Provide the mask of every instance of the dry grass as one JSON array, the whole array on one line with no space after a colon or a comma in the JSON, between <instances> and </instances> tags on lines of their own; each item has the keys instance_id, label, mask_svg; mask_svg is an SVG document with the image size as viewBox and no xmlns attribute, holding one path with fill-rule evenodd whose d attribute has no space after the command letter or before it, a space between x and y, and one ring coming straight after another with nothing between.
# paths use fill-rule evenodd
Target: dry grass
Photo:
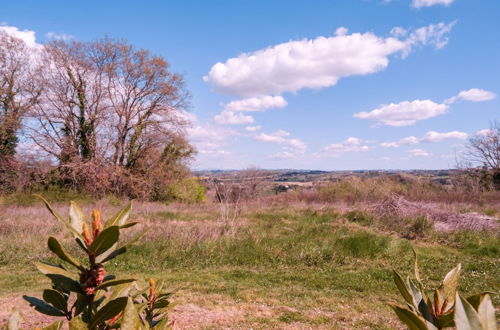
<instances>
[{"instance_id":1,"label":"dry grass","mask_svg":"<svg viewBox=\"0 0 500 330\"><path fill-rule=\"evenodd\" d=\"M392 267L406 274L412 265L410 243L394 234L394 219L425 216L436 222L436 229L454 230L459 229L473 230L489 228L489 235L471 236L450 247L448 243L417 238L412 243L420 254L423 276L433 284L458 262L463 264L463 288L467 293L499 289L500 265L496 222L467 213L481 208L469 201L449 203L438 200L417 201L402 197L381 198L378 193L352 203L349 193L333 199L319 198L306 199L300 194L322 195L321 191L304 191L264 197L240 204L236 220L223 217L218 203L184 204L134 203L132 220L143 223L129 230L138 231L146 227L152 228L138 246L116 260L110 267L110 272L140 278L152 276L166 280L172 288L181 288L172 299L177 304L170 315L177 329L238 328L289 329L400 329L400 324L387 306L386 301L399 299L391 277ZM26 207L0 206L0 325L14 306L26 307L20 296L26 293L39 296L41 288L49 283L31 267L34 260L51 260L45 244L49 234L58 237L67 247L72 239L64 234L61 227L41 205ZM103 200L82 206L87 215L95 207L102 209L105 218L115 213L120 207ZM354 211L374 212L388 225L383 226L361 221L359 215L349 216ZM26 311L26 327L45 324L50 320L32 311ZM63 215L67 215L68 204L56 204L56 209ZM500 199L486 205L494 210ZM364 189L360 183L357 189Z\"/></svg>"}]
</instances>

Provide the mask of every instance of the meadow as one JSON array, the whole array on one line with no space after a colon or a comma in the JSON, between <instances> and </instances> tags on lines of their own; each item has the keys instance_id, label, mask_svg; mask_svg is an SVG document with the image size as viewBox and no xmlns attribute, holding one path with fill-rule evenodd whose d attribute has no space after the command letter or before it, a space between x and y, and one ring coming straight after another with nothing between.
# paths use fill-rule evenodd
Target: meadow
<instances>
[{"instance_id":1,"label":"meadow","mask_svg":"<svg viewBox=\"0 0 500 330\"><path fill-rule=\"evenodd\" d=\"M262 194L257 198L230 203L218 203L210 194L204 203L168 203L134 202L131 220L142 222L131 230L130 235L148 226L152 229L130 252L113 260L108 267L110 272L132 277L164 279L175 292L171 300L175 305L169 314L175 328L210 329L228 328L281 329L404 329L403 325L387 305L389 301L403 302L392 279L393 268L404 275L412 275L413 259L412 246L418 253L423 280L435 288L447 272L459 263L463 264L460 289L465 295L485 291L497 293L493 298L495 306L500 306L500 239L498 233L498 219L500 215L500 195L496 192L458 192L418 180L372 179L351 178L312 189L292 191L279 194ZM26 328L50 324L50 317L44 317L27 307L21 296L26 293L37 297L50 282L33 267L33 261L57 261L45 246L48 235L55 236L68 247L71 239L40 202L25 193L0 199L0 324L5 322L14 306L22 309ZM88 196L47 193L59 212L67 216L69 199L76 199L89 216L93 208L101 209L105 219L127 202L110 196L95 200Z\"/></svg>"}]
</instances>

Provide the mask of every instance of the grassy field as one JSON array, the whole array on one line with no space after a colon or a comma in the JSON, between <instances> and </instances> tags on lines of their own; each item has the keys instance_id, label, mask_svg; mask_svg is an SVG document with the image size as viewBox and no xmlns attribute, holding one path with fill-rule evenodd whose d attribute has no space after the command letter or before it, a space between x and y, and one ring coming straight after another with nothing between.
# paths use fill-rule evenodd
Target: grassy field
<instances>
[{"instance_id":1,"label":"grassy field","mask_svg":"<svg viewBox=\"0 0 500 330\"><path fill-rule=\"evenodd\" d=\"M387 301L400 301L390 270L395 269L404 274L410 274L413 263L411 247L415 247L420 259L424 281L435 287L446 273L458 263L462 263L463 273L460 289L466 294L487 291L498 292L500 288L500 241L496 231L479 233L465 232L440 233L414 219L410 227L376 221L358 206L330 203L291 203L274 206L261 201L257 204L246 204L241 207L239 216L232 219L221 219L220 205L209 203L198 205L135 203L132 219L143 223L130 231L137 231L144 227L152 227L147 236L128 253L114 260L107 270L112 273L140 278L155 277L165 279L176 292L172 300L177 304L170 314L177 328L256 328L394 329L403 328L387 305ZM27 293L37 296L49 282L35 270L32 262L38 260L55 261L46 248L46 237L53 235L70 244L70 239L42 206L4 206L0 215L0 323L5 320L13 306L26 307L20 296ZM90 214L91 207L98 206L109 216L117 209L118 201L103 200L83 207ZM50 320L25 309L26 326L40 325ZM402 238L409 227L420 232L416 241ZM67 214L67 204L57 204L61 214ZM499 306L498 294L493 302Z\"/></svg>"}]
</instances>

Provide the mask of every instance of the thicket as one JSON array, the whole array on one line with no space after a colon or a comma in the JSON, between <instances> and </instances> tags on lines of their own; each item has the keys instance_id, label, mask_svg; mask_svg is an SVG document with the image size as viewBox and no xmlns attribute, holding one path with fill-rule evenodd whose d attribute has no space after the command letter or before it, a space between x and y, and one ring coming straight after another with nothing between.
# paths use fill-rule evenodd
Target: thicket
<instances>
[{"instance_id":1,"label":"thicket","mask_svg":"<svg viewBox=\"0 0 500 330\"><path fill-rule=\"evenodd\" d=\"M188 123L183 111L187 108L189 95L185 87L183 77L170 71L168 61L143 49L138 49L125 41L105 38L90 42L58 41L32 47L6 32L0 31L0 189L2 193L45 191L62 189L102 196L106 194L153 200L165 200L173 195L165 187L183 182L192 186L192 182L182 181L190 175L187 163L195 151L186 138L185 129Z\"/></svg>"}]
</instances>

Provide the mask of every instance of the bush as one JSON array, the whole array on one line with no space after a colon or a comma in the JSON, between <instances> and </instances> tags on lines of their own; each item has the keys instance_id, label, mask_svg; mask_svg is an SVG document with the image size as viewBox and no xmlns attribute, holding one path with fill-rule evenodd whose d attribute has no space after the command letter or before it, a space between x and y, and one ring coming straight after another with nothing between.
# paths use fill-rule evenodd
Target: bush
<instances>
[{"instance_id":1,"label":"bush","mask_svg":"<svg viewBox=\"0 0 500 330\"><path fill-rule=\"evenodd\" d=\"M149 288L140 288L135 284L136 278L118 279L113 275L107 273L105 267L106 263L124 253L139 239L144 235L145 231L125 242L120 242L120 232L137 224L137 222L127 222L131 209L131 203L106 222L102 222L99 210L92 211L92 221L90 227L78 205L72 202L67 220L58 215L48 202L42 198L49 211L71 234L82 251L86 260L84 261L69 254L63 245L54 237L48 238L48 248L61 260L62 264L52 264L40 262L35 263L36 267L52 281L52 287L43 291L42 299L28 296L22 296L37 311L46 315L65 318L70 329L169 329L167 313L170 294L161 292L163 284L156 284L153 279L149 279ZM64 321L57 321L45 329L61 329ZM18 328L15 324L18 315L14 314L9 327Z\"/></svg>"},{"instance_id":2,"label":"bush","mask_svg":"<svg viewBox=\"0 0 500 330\"><path fill-rule=\"evenodd\" d=\"M171 184L167 189L166 195L164 196L164 200L173 200L188 203L200 203L206 201L205 188L199 181L197 178L191 177L193 178L187 178L175 183Z\"/></svg>"}]
</instances>

